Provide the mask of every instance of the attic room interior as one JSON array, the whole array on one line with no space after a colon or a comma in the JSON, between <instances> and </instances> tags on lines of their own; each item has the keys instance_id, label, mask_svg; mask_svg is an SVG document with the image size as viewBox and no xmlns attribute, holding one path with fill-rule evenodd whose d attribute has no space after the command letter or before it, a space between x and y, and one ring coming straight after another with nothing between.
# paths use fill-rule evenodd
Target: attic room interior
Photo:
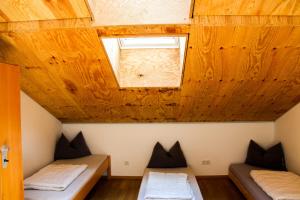
<instances>
[{"instance_id":1,"label":"attic room interior","mask_svg":"<svg viewBox=\"0 0 300 200\"><path fill-rule=\"evenodd\" d=\"M9 200L211 200L300 200L300 0L110 0L2 0L0 4L0 149L0 200Z\"/></svg>"}]
</instances>

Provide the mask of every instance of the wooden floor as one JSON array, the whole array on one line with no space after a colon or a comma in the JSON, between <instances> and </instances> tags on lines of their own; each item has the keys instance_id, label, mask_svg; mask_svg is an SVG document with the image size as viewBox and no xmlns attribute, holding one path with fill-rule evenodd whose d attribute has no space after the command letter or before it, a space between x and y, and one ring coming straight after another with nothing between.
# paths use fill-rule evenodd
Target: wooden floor
<instances>
[{"instance_id":1,"label":"wooden floor","mask_svg":"<svg viewBox=\"0 0 300 200\"><path fill-rule=\"evenodd\" d=\"M137 198L141 180L123 180L113 179L111 180L101 179L90 193L86 199L89 200L136 200ZM200 187L204 200L246 200L235 186L229 179L225 178L211 179L207 178L197 180Z\"/></svg>"},{"instance_id":2,"label":"wooden floor","mask_svg":"<svg viewBox=\"0 0 300 200\"><path fill-rule=\"evenodd\" d=\"M233 184L229 178L220 178L216 179L208 178L206 179L198 179L198 184L201 190L203 197L204 200L245 200L245 199L236 186Z\"/></svg>"}]
</instances>

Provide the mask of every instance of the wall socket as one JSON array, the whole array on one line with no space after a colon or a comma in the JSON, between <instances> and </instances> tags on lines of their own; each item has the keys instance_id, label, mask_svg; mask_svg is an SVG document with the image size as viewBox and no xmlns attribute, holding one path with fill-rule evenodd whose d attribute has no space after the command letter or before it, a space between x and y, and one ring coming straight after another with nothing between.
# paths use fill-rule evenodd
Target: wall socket
<instances>
[{"instance_id":1,"label":"wall socket","mask_svg":"<svg viewBox=\"0 0 300 200\"><path fill-rule=\"evenodd\" d=\"M202 160L201 164L202 162L202 165L210 165L211 163L211 161L209 160Z\"/></svg>"},{"instance_id":2,"label":"wall socket","mask_svg":"<svg viewBox=\"0 0 300 200\"><path fill-rule=\"evenodd\" d=\"M124 165L127 166L129 166L129 161L124 161Z\"/></svg>"}]
</instances>

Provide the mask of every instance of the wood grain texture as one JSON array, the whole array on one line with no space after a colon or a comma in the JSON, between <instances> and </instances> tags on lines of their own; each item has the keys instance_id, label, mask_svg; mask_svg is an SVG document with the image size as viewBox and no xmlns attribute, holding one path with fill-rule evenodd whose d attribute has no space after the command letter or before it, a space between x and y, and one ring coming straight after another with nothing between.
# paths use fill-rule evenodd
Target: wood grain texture
<instances>
[{"instance_id":1,"label":"wood grain texture","mask_svg":"<svg viewBox=\"0 0 300 200\"><path fill-rule=\"evenodd\" d=\"M130 200L137 200L139 188L140 186L141 180L125 179L114 179L108 180L104 179L100 179L100 180L89 194L86 199L87 200L100 200L98 199L105 200L119 200L123 199Z\"/></svg>"},{"instance_id":2,"label":"wood grain texture","mask_svg":"<svg viewBox=\"0 0 300 200\"><path fill-rule=\"evenodd\" d=\"M165 24L161 25L137 25L131 26L133 25L121 26L98 26L94 27L97 31L99 36L123 36L123 37L127 36L148 35L165 35L182 34L186 34L190 32L190 24Z\"/></svg>"},{"instance_id":3,"label":"wood grain texture","mask_svg":"<svg viewBox=\"0 0 300 200\"><path fill-rule=\"evenodd\" d=\"M20 116L20 68L16 66L9 65L0 63L0 92L2 97L0 99L0 149L4 144L9 148L8 155L8 159L9 161L6 169L2 168L2 160L0 166L0 199L2 200L23 199L23 183L22 150Z\"/></svg>"},{"instance_id":4,"label":"wood grain texture","mask_svg":"<svg viewBox=\"0 0 300 200\"><path fill-rule=\"evenodd\" d=\"M180 65L180 55L179 48L175 49L125 49L121 50L120 57L120 67L118 71L119 83L120 87L124 88L137 87L149 87L147 88L156 87L180 87L182 71Z\"/></svg>"},{"instance_id":5,"label":"wood grain texture","mask_svg":"<svg viewBox=\"0 0 300 200\"><path fill-rule=\"evenodd\" d=\"M201 192L203 196L203 199L208 200L246 200L243 196L235 186L229 179L230 178L226 177L220 178L222 177L214 178L208 177L206 178L201 178L196 180L198 180L198 184L200 188Z\"/></svg>"},{"instance_id":6,"label":"wood grain texture","mask_svg":"<svg viewBox=\"0 0 300 200\"><path fill-rule=\"evenodd\" d=\"M86 0L73 0L55 1L25 0L1 0L0 9L0 21L12 22L19 21L45 20L58 19L83 18L87 17L91 17L85 1Z\"/></svg>"},{"instance_id":7,"label":"wood grain texture","mask_svg":"<svg viewBox=\"0 0 300 200\"><path fill-rule=\"evenodd\" d=\"M178 89L158 88L151 88L119 89L103 47L99 40L99 36L113 34L134 35L136 29L140 35L144 29L137 27L80 28L76 29L68 28L35 31L13 32L4 32L0 34L0 62L17 64L21 66L22 77L21 81L23 90L60 120L64 122L186 122L209 121L266 121L275 120L293 106L300 102L300 27L296 20L284 17L256 17L229 16L207 17L195 16L189 28L189 39L182 87ZM154 34L169 35L166 30L157 28ZM144 30L148 35L152 31Z\"/></svg>"},{"instance_id":8,"label":"wood grain texture","mask_svg":"<svg viewBox=\"0 0 300 200\"><path fill-rule=\"evenodd\" d=\"M74 200L84 200L85 198L91 190L100 179L107 170L108 176L109 177L111 176L110 171L111 171L111 167L110 162L111 164L111 160L110 156L108 156L99 167L96 171L95 173L83 187L81 188L73 199Z\"/></svg>"},{"instance_id":9,"label":"wood grain texture","mask_svg":"<svg viewBox=\"0 0 300 200\"><path fill-rule=\"evenodd\" d=\"M0 15L0 23L5 22L6 22L6 19L4 18L5 17Z\"/></svg>"},{"instance_id":10,"label":"wood grain texture","mask_svg":"<svg viewBox=\"0 0 300 200\"><path fill-rule=\"evenodd\" d=\"M252 195L243 185L240 181L233 173L229 172L229 176L228 174L229 177L232 181L237 187L247 200L255 200L255 199Z\"/></svg>"},{"instance_id":11,"label":"wood grain texture","mask_svg":"<svg viewBox=\"0 0 300 200\"><path fill-rule=\"evenodd\" d=\"M172 24L150 25L131 25L109 26L92 26L91 18L78 18L76 19L48 20L30 21L12 22L0 23L0 32L33 32L57 29L78 29L85 28L96 29L99 36L108 36L112 37L121 36L125 37L127 36L150 35L157 35L157 36L169 34L171 35L175 34L179 34L185 35L190 33L191 24ZM197 23L206 26L300 26L300 16L197 16L193 21L197 20Z\"/></svg>"},{"instance_id":12,"label":"wood grain texture","mask_svg":"<svg viewBox=\"0 0 300 200\"><path fill-rule=\"evenodd\" d=\"M218 16L211 16L207 15L209 16L195 16L193 20L193 24L198 24L204 26L227 26L225 27L232 26L253 26L251 27L257 26L261 27L268 26L268 27L273 26L300 26L300 16L222 16L224 15Z\"/></svg>"},{"instance_id":13,"label":"wood grain texture","mask_svg":"<svg viewBox=\"0 0 300 200\"><path fill-rule=\"evenodd\" d=\"M189 33L190 28L190 24L174 24L152 25L142 25L134 26L130 25L118 26L93 26L90 18L80 18L76 19L51 20L28 21L20 22L12 22L0 23L0 32L33 32L49 30L54 29L66 29L87 28L96 29L99 35L104 36L119 36L148 35L176 34L185 34Z\"/></svg>"},{"instance_id":14,"label":"wood grain texture","mask_svg":"<svg viewBox=\"0 0 300 200\"><path fill-rule=\"evenodd\" d=\"M299 26L209 26L201 26L196 17L193 26L192 24L189 47L188 61L192 65L197 65L197 66L187 68L200 71L193 71L190 76L194 75L193 80L229 80L233 79L238 80L259 80L266 79L270 80L275 79L277 75L279 80L286 80L292 77L296 78L299 77L299 65L297 57L299 56L299 43L300 30ZM286 60L286 56L283 52L288 53L290 59Z\"/></svg>"},{"instance_id":15,"label":"wood grain texture","mask_svg":"<svg viewBox=\"0 0 300 200\"><path fill-rule=\"evenodd\" d=\"M74 29L79 28L77 29L84 28L90 28L91 26L91 19L89 18L77 18L79 19L74 19L54 20L48 20L28 21L14 22L0 23L0 33L3 32L33 32L49 30L64 29L70 29L70 28Z\"/></svg>"},{"instance_id":16,"label":"wood grain texture","mask_svg":"<svg viewBox=\"0 0 300 200\"><path fill-rule=\"evenodd\" d=\"M284 1L280 0L195 0L194 11L194 16L205 15L287 15L300 15L300 4L299 0L288 0Z\"/></svg>"}]
</instances>

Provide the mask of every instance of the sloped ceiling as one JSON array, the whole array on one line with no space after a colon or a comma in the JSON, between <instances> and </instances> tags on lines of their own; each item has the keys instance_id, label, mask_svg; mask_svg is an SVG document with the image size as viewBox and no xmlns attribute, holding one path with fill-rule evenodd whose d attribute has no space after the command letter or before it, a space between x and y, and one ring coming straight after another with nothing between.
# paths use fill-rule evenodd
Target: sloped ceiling
<instances>
[{"instance_id":1,"label":"sloped ceiling","mask_svg":"<svg viewBox=\"0 0 300 200\"><path fill-rule=\"evenodd\" d=\"M20 65L22 74L21 86L24 91L55 116L63 122L182 122L217 121L268 121L276 119L300 101L300 20L299 16L300 10L299 1L295 0L282 1L276 0L247 1L237 0L214 1L214 5L209 1L200 1L196 0L191 24L163 25L109 26L103 27L99 26L93 27L89 18L40 21L0 23L0 62ZM164 35L185 34L189 35L183 82L180 89L160 88L119 89L103 47L99 40L99 36L134 35L141 34L155 34Z\"/></svg>"},{"instance_id":2,"label":"sloped ceiling","mask_svg":"<svg viewBox=\"0 0 300 200\"><path fill-rule=\"evenodd\" d=\"M1 0L0 7L0 22L14 22L19 21L42 20L49 20L61 19L84 18L89 18L90 14L85 0Z\"/></svg>"}]
</instances>

